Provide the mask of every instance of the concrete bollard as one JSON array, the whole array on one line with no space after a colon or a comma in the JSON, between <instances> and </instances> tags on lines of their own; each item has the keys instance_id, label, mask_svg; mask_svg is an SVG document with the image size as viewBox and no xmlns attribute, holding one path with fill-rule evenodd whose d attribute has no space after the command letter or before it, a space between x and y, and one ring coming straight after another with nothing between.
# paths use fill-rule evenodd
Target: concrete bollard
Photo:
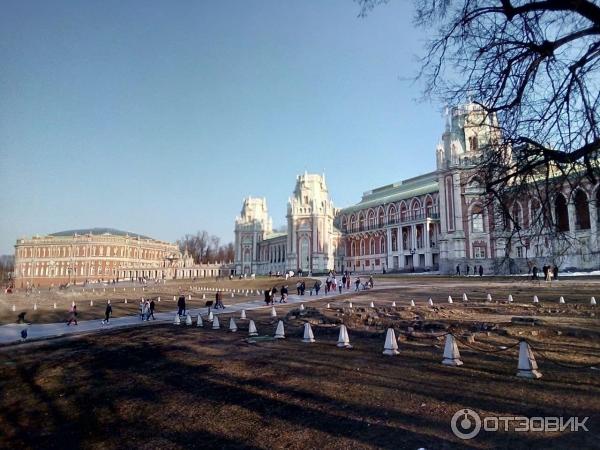
<instances>
[{"instance_id":1,"label":"concrete bollard","mask_svg":"<svg viewBox=\"0 0 600 450\"><path fill-rule=\"evenodd\" d=\"M13 303L12 308L12 312L16 312L16 307Z\"/></svg>"},{"instance_id":2,"label":"concrete bollard","mask_svg":"<svg viewBox=\"0 0 600 450\"><path fill-rule=\"evenodd\" d=\"M202 314L198 314L197 321L197 327L203 327L203 321L201 315Z\"/></svg>"},{"instance_id":3,"label":"concrete bollard","mask_svg":"<svg viewBox=\"0 0 600 450\"><path fill-rule=\"evenodd\" d=\"M240 319L245 320L246 318L246 313L244 309L241 311L240 318Z\"/></svg>"},{"instance_id":4,"label":"concrete bollard","mask_svg":"<svg viewBox=\"0 0 600 450\"><path fill-rule=\"evenodd\" d=\"M53 309L57 309L57 307L56 303L53 303Z\"/></svg>"},{"instance_id":5,"label":"concrete bollard","mask_svg":"<svg viewBox=\"0 0 600 450\"><path fill-rule=\"evenodd\" d=\"M330 306L330 303L327 303L326 308L328 309L332 308Z\"/></svg>"},{"instance_id":6,"label":"concrete bollard","mask_svg":"<svg viewBox=\"0 0 600 450\"><path fill-rule=\"evenodd\" d=\"M488 293L486 299L489 303L490 302L492 301L492 297L491 294Z\"/></svg>"},{"instance_id":7,"label":"concrete bollard","mask_svg":"<svg viewBox=\"0 0 600 450\"><path fill-rule=\"evenodd\" d=\"M179 314L176 314L174 320L174 325L179 325L181 324L181 320L180 319Z\"/></svg>"},{"instance_id":8,"label":"concrete bollard","mask_svg":"<svg viewBox=\"0 0 600 450\"><path fill-rule=\"evenodd\" d=\"M192 319L190 314L188 313L186 316L186 320L185 324L188 326L191 326L192 324Z\"/></svg>"},{"instance_id":9,"label":"concrete bollard","mask_svg":"<svg viewBox=\"0 0 600 450\"><path fill-rule=\"evenodd\" d=\"M462 298L462 299L464 302L468 301L468 298L466 293L463 293Z\"/></svg>"},{"instance_id":10,"label":"concrete bollard","mask_svg":"<svg viewBox=\"0 0 600 450\"><path fill-rule=\"evenodd\" d=\"M399 355L398 347L395 335L394 329L388 327L386 337L383 354L392 356L393 355Z\"/></svg>"},{"instance_id":11,"label":"concrete bollard","mask_svg":"<svg viewBox=\"0 0 600 450\"><path fill-rule=\"evenodd\" d=\"M447 365L456 366L460 366L464 363L460 360L460 354L455 340L453 334L447 334L445 344L443 357L442 364Z\"/></svg>"},{"instance_id":12,"label":"concrete bollard","mask_svg":"<svg viewBox=\"0 0 600 450\"><path fill-rule=\"evenodd\" d=\"M511 303L513 302L513 298L512 294L509 294L508 298L508 302Z\"/></svg>"},{"instance_id":13,"label":"concrete bollard","mask_svg":"<svg viewBox=\"0 0 600 450\"><path fill-rule=\"evenodd\" d=\"M157 299L158 303L159 302L161 301L161 297L159 296Z\"/></svg>"},{"instance_id":14,"label":"concrete bollard","mask_svg":"<svg viewBox=\"0 0 600 450\"><path fill-rule=\"evenodd\" d=\"M214 316L212 324L212 329L220 329L220 325L219 321L218 316Z\"/></svg>"},{"instance_id":15,"label":"concrete bollard","mask_svg":"<svg viewBox=\"0 0 600 450\"><path fill-rule=\"evenodd\" d=\"M561 296L559 300L559 304L565 304L565 300L563 296Z\"/></svg>"},{"instance_id":16,"label":"concrete bollard","mask_svg":"<svg viewBox=\"0 0 600 450\"><path fill-rule=\"evenodd\" d=\"M128 303L128 302L126 298L124 300L125 305L126 304Z\"/></svg>"},{"instance_id":17,"label":"concrete bollard","mask_svg":"<svg viewBox=\"0 0 600 450\"><path fill-rule=\"evenodd\" d=\"M518 367L517 376L520 377L534 379L540 378L543 375L539 372L536 360L529 345L526 341L522 340L519 344L519 352Z\"/></svg>"},{"instance_id":18,"label":"concrete bollard","mask_svg":"<svg viewBox=\"0 0 600 450\"><path fill-rule=\"evenodd\" d=\"M272 306L271 312L270 316L271 314L271 317L277 317L277 314L274 306Z\"/></svg>"},{"instance_id":19,"label":"concrete bollard","mask_svg":"<svg viewBox=\"0 0 600 450\"><path fill-rule=\"evenodd\" d=\"M369 308L374 308L375 306L373 301L371 301L369 306L371 307Z\"/></svg>"},{"instance_id":20,"label":"concrete bollard","mask_svg":"<svg viewBox=\"0 0 600 450\"><path fill-rule=\"evenodd\" d=\"M348 304L349 308L353 308L353 306L352 302L349 302L349 306Z\"/></svg>"},{"instance_id":21,"label":"concrete bollard","mask_svg":"<svg viewBox=\"0 0 600 450\"><path fill-rule=\"evenodd\" d=\"M451 296L448 297L448 302L449 304L453 304L453 300Z\"/></svg>"},{"instance_id":22,"label":"concrete bollard","mask_svg":"<svg viewBox=\"0 0 600 450\"><path fill-rule=\"evenodd\" d=\"M214 312L210 311L207 317L207 319L209 322L213 322L214 318L213 313Z\"/></svg>"},{"instance_id":23,"label":"concrete bollard","mask_svg":"<svg viewBox=\"0 0 600 450\"><path fill-rule=\"evenodd\" d=\"M393 301L391 306L394 307L396 307L396 301Z\"/></svg>"},{"instance_id":24,"label":"concrete bollard","mask_svg":"<svg viewBox=\"0 0 600 450\"><path fill-rule=\"evenodd\" d=\"M229 331L232 332L237 332L238 329L235 321L233 317L230 318L229 327Z\"/></svg>"},{"instance_id":25,"label":"concrete bollard","mask_svg":"<svg viewBox=\"0 0 600 450\"><path fill-rule=\"evenodd\" d=\"M90 300L90 306L93 307L93 300Z\"/></svg>"},{"instance_id":26,"label":"concrete bollard","mask_svg":"<svg viewBox=\"0 0 600 450\"><path fill-rule=\"evenodd\" d=\"M202 294L202 299L205 300L206 299L206 295L204 294Z\"/></svg>"},{"instance_id":27,"label":"concrete bollard","mask_svg":"<svg viewBox=\"0 0 600 450\"><path fill-rule=\"evenodd\" d=\"M279 339L283 339L285 338L284 325L282 320L279 320L278 323L274 337L274 338Z\"/></svg>"},{"instance_id":28,"label":"concrete bollard","mask_svg":"<svg viewBox=\"0 0 600 450\"><path fill-rule=\"evenodd\" d=\"M414 300L411 299L410 304L411 307L415 307L416 306Z\"/></svg>"},{"instance_id":29,"label":"concrete bollard","mask_svg":"<svg viewBox=\"0 0 600 450\"><path fill-rule=\"evenodd\" d=\"M37 309L37 303L34 303L34 305L33 310L36 311Z\"/></svg>"},{"instance_id":30,"label":"concrete bollard","mask_svg":"<svg viewBox=\"0 0 600 450\"><path fill-rule=\"evenodd\" d=\"M595 306L597 305L595 297L591 297L590 304L590 305Z\"/></svg>"},{"instance_id":31,"label":"concrete bollard","mask_svg":"<svg viewBox=\"0 0 600 450\"><path fill-rule=\"evenodd\" d=\"M256 326L253 320L250 320L249 323L249 333L248 331L249 336L258 336L258 332L257 331Z\"/></svg>"},{"instance_id":32,"label":"concrete bollard","mask_svg":"<svg viewBox=\"0 0 600 450\"><path fill-rule=\"evenodd\" d=\"M538 295L534 295L533 299L533 303L539 303L539 300L537 296Z\"/></svg>"},{"instance_id":33,"label":"concrete bollard","mask_svg":"<svg viewBox=\"0 0 600 450\"><path fill-rule=\"evenodd\" d=\"M304 333L303 337L302 342L307 343L314 343L315 341L314 336L311 325L308 322L304 324Z\"/></svg>"},{"instance_id":34,"label":"concrete bollard","mask_svg":"<svg viewBox=\"0 0 600 450\"><path fill-rule=\"evenodd\" d=\"M233 298L235 297L235 296L233 292L231 294L232 299Z\"/></svg>"},{"instance_id":35,"label":"concrete bollard","mask_svg":"<svg viewBox=\"0 0 600 450\"><path fill-rule=\"evenodd\" d=\"M302 312L303 311L305 310L304 304L301 304L299 308Z\"/></svg>"},{"instance_id":36,"label":"concrete bollard","mask_svg":"<svg viewBox=\"0 0 600 450\"><path fill-rule=\"evenodd\" d=\"M350 344L349 337L346 325L342 324L340 327L339 337L338 338L337 347L342 348L353 348Z\"/></svg>"},{"instance_id":37,"label":"concrete bollard","mask_svg":"<svg viewBox=\"0 0 600 450\"><path fill-rule=\"evenodd\" d=\"M432 299L433 298L429 298L428 301L428 305L430 306L434 306L434 303Z\"/></svg>"}]
</instances>

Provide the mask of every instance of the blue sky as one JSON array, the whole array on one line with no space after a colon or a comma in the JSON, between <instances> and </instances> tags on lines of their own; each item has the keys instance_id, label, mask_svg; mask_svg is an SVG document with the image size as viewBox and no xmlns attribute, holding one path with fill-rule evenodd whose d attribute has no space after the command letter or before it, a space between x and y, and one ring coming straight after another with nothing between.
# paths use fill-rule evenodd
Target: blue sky
<instances>
[{"instance_id":1,"label":"blue sky","mask_svg":"<svg viewBox=\"0 0 600 450\"><path fill-rule=\"evenodd\" d=\"M435 169L435 146L443 130L442 105L419 102L421 86L408 80L416 74L426 35L412 26L413 4L407 0L398 0L375 9L366 19L357 18L358 6L350 0L128 1L3 1L0 22L0 172L1 182L0 253L12 253L16 238L81 227L110 226L172 241L184 234L204 229L228 242L233 239L233 222L246 195L265 196L276 227L285 224L286 202L299 172L324 172L335 206L343 207L358 202L363 191Z\"/></svg>"}]
</instances>

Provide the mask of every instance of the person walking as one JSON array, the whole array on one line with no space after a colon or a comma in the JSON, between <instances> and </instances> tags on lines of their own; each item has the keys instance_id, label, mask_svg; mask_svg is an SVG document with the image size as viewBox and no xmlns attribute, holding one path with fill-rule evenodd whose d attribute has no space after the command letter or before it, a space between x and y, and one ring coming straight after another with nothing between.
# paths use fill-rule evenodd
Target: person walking
<instances>
[{"instance_id":1,"label":"person walking","mask_svg":"<svg viewBox=\"0 0 600 450\"><path fill-rule=\"evenodd\" d=\"M276 287L274 285L271 290L270 301L271 304L274 304L274 302L276 295L278 291Z\"/></svg>"},{"instance_id":2,"label":"person walking","mask_svg":"<svg viewBox=\"0 0 600 450\"><path fill-rule=\"evenodd\" d=\"M303 296L305 292L306 286L304 281L302 281L301 284L300 295L302 295Z\"/></svg>"},{"instance_id":3,"label":"person walking","mask_svg":"<svg viewBox=\"0 0 600 450\"><path fill-rule=\"evenodd\" d=\"M558 280L558 272L559 270L557 266L555 265L553 269L553 276L555 281Z\"/></svg>"},{"instance_id":4,"label":"person walking","mask_svg":"<svg viewBox=\"0 0 600 450\"><path fill-rule=\"evenodd\" d=\"M483 275L484 270L482 265L480 265L479 268L479 276L482 277Z\"/></svg>"},{"instance_id":5,"label":"person walking","mask_svg":"<svg viewBox=\"0 0 600 450\"><path fill-rule=\"evenodd\" d=\"M456 268L456 275L459 276L460 276L461 272L460 269L460 265L457 265Z\"/></svg>"},{"instance_id":6,"label":"person walking","mask_svg":"<svg viewBox=\"0 0 600 450\"><path fill-rule=\"evenodd\" d=\"M297 294L298 295L300 295L301 283L299 280L296 284Z\"/></svg>"},{"instance_id":7,"label":"person walking","mask_svg":"<svg viewBox=\"0 0 600 450\"><path fill-rule=\"evenodd\" d=\"M360 283L360 279L358 276L355 281L355 292L359 291Z\"/></svg>"},{"instance_id":8,"label":"person walking","mask_svg":"<svg viewBox=\"0 0 600 450\"><path fill-rule=\"evenodd\" d=\"M268 305L270 304L270 290L264 290L264 300L267 306Z\"/></svg>"},{"instance_id":9,"label":"person walking","mask_svg":"<svg viewBox=\"0 0 600 450\"><path fill-rule=\"evenodd\" d=\"M538 279L538 270L537 266L533 266L532 271L532 281L537 281Z\"/></svg>"},{"instance_id":10,"label":"person walking","mask_svg":"<svg viewBox=\"0 0 600 450\"><path fill-rule=\"evenodd\" d=\"M342 294L342 290L344 285L345 285L345 280L342 280L342 282L338 284L339 295L340 294Z\"/></svg>"},{"instance_id":11,"label":"person walking","mask_svg":"<svg viewBox=\"0 0 600 450\"><path fill-rule=\"evenodd\" d=\"M316 280L313 286L313 288L315 291L315 295L318 295L321 287L321 282L318 280Z\"/></svg>"},{"instance_id":12,"label":"person walking","mask_svg":"<svg viewBox=\"0 0 600 450\"><path fill-rule=\"evenodd\" d=\"M69 318L67 322L67 326L71 326L70 325L73 321L75 325L78 325L76 317L77 315L77 309L76 305L73 305L70 310L69 313Z\"/></svg>"},{"instance_id":13,"label":"person walking","mask_svg":"<svg viewBox=\"0 0 600 450\"><path fill-rule=\"evenodd\" d=\"M153 320L155 320L154 313L155 307L155 303L153 298L149 303L148 316L147 320L149 320L151 316Z\"/></svg>"},{"instance_id":14,"label":"person walking","mask_svg":"<svg viewBox=\"0 0 600 450\"><path fill-rule=\"evenodd\" d=\"M185 296L180 294L177 305L178 307L178 315L180 316L184 315L186 305L185 302Z\"/></svg>"},{"instance_id":15,"label":"person walking","mask_svg":"<svg viewBox=\"0 0 600 450\"><path fill-rule=\"evenodd\" d=\"M287 301L288 294L288 290L287 286L283 285L281 288L280 293L281 291L281 297L279 303L286 303Z\"/></svg>"},{"instance_id":16,"label":"person walking","mask_svg":"<svg viewBox=\"0 0 600 450\"><path fill-rule=\"evenodd\" d=\"M105 310L105 317L103 321L102 319L102 324L109 324L109 320L111 315L112 315L112 310L111 301L109 300L108 299L107 304Z\"/></svg>"},{"instance_id":17,"label":"person walking","mask_svg":"<svg viewBox=\"0 0 600 450\"><path fill-rule=\"evenodd\" d=\"M222 300L222 293L220 290L216 292L215 299L215 309L220 309L218 308L225 309L225 307Z\"/></svg>"}]
</instances>

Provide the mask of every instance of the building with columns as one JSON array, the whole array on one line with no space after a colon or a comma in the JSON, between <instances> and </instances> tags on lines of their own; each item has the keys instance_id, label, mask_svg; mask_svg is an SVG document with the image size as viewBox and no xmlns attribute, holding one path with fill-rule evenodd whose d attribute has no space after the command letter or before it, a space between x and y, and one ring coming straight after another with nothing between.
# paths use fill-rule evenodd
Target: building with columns
<instances>
[{"instance_id":1,"label":"building with columns","mask_svg":"<svg viewBox=\"0 0 600 450\"><path fill-rule=\"evenodd\" d=\"M15 261L14 280L16 288L23 288L29 286L58 286L62 284L77 284L129 280L136 280L140 278L162 280L227 275L231 273L230 264L221 263L213 264L195 264L192 258L186 253L182 254L176 244L158 240L136 234L109 228L91 228L93 229L70 230L47 235L18 239L15 248Z\"/></svg>"},{"instance_id":2,"label":"building with columns","mask_svg":"<svg viewBox=\"0 0 600 450\"><path fill-rule=\"evenodd\" d=\"M454 273L458 265L463 272L482 266L485 273L527 272L532 265L557 264L563 269L600 269L600 247L598 239L600 196L600 185L583 184L575 187L567 186L550 200L553 216L563 239L559 242L534 224L535 211L542 206L540 200L533 195L526 198L515 198L510 208L520 227L518 240L510 240L511 226L498 222L498 209L485 197L483 181L478 178L477 172L483 153L497 137L497 124L494 117L487 117L477 105L469 104L447 110L444 130L436 151L437 167L435 171L366 191L358 203L341 209L334 208L328 193L324 176L309 174L298 176L293 194L288 203L287 232L273 232L266 205L266 199L245 199L241 217L236 219L236 273L264 273L290 270L317 273L324 273L330 270L364 273L404 271L439 271L443 273ZM560 248L565 242L570 244L565 248Z\"/></svg>"}]
</instances>

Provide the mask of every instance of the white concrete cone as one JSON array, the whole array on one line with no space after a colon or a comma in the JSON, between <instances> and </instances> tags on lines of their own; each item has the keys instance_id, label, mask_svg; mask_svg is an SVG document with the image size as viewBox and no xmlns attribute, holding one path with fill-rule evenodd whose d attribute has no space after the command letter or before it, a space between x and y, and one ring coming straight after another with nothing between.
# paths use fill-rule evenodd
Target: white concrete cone
<instances>
[{"instance_id":1,"label":"white concrete cone","mask_svg":"<svg viewBox=\"0 0 600 450\"><path fill-rule=\"evenodd\" d=\"M90 300L90 306L93 306L93 300Z\"/></svg>"},{"instance_id":2,"label":"white concrete cone","mask_svg":"<svg viewBox=\"0 0 600 450\"><path fill-rule=\"evenodd\" d=\"M200 314L198 314L197 321L197 327L203 327L203 322L202 318Z\"/></svg>"},{"instance_id":3,"label":"white concrete cone","mask_svg":"<svg viewBox=\"0 0 600 450\"><path fill-rule=\"evenodd\" d=\"M540 378L542 375L538 368L535 358L528 343L524 340L519 343L519 352L518 369L517 376L519 377L535 379Z\"/></svg>"},{"instance_id":4,"label":"white concrete cone","mask_svg":"<svg viewBox=\"0 0 600 450\"><path fill-rule=\"evenodd\" d=\"M173 301L176 301L176 296L173 296Z\"/></svg>"},{"instance_id":5,"label":"white concrete cone","mask_svg":"<svg viewBox=\"0 0 600 450\"><path fill-rule=\"evenodd\" d=\"M392 303L392 307L396 307L396 303L394 300Z\"/></svg>"},{"instance_id":6,"label":"white concrete cone","mask_svg":"<svg viewBox=\"0 0 600 450\"><path fill-rule=\"evenodd\" d=\"M33 307L34 311L37 310L37 303L34 303L34 309Z\"/></svg>"},{"instance_id":7,"label":"white concrete cone","mask_svg":"<svg viewBox=\"0 0 600 450\"><path fill-rule=\"evenodd\" d=\"M240 319L245 320L246 318L246 313L244 309L241 312Z\"/></svg>"},{"instance_id":8,"label":"white concrete cone","mask_svg":"<svg viewBox=\"0 0 600 450\"><path fill-rule=\"evenodd\" d=\"M460 354L455 340L452 334L447 334L445 344L443 357L442 364L446 365L457 366L463 365L463 363L460 359Z\"/></svg>"},{"instance_id":9,"label":"white concrete cone","mask_svg":"<svg viewBox=\"0 0 600 450\"><path fill-rule=\"evenodd\" d=\"M271 310L271 317L277 317L277 315L274 305Z\"/></svg>"},{"instance_id":10,"label":"white concrete cone","mask_svg":"<svg viewBox=\"0 0 600 450\"><path fill-rule=\"evenodd\" d=\"M282 320L279 320L278 323L274 337L277 339L284 339L285 337L284 329L284 325Z\"/></svg>"},{"instance_id":11,"label":"white concrete cone","mask_svg":"<svg viewBox=\"0 0 600 450\"><path fill-rule=\"evenodd\" d=\"M353 306L352 302L349 302L349 308L353 308Z\"/></svg>"},{"instance_id":12,"label":"white concrete cone","mask_svg":"<svg viewBox=\"0 0 600 450\"><path fill-rule=\"evenodd\" d=\"M137 289L134 287L133 290L134 291Z\"/></svg>"},{"instance_id":13,"label":"white concrete cone","mask_svg":"<svg viewBox=\"0 0 600 450\"><path fill-rule=\"evenodd\" d=\"M209 322L213 322L214 318L213 313L211 310L208 315L207 319Z\"/></svg>"},{"instance_id":14,"label":"white concrete cone","mask_svg":"<svg viewBox=\"0 0 600 450\"><path fill-rule=\"evenodd\" d=\"M123 291L127 290L125 289L127 288L123 288Z\"/></svg>"},{"instance_id":15,"label":"white concrete cone","mask_svg":"<svg viewBox=\"0 0 600 450\"><path fill-rule=\"evenodd\" d=\"M238 329L235 321L233 317L230 318L229 327L229 331L232 332L237 332Z\"/></svg>"},{"instance_id":16,"label":"white concrete cone","mask_svg":"<svg viewBox=\"0 0 600 450\"><path fill-rule=\"evenodd\" d=\"M191 301L192 299L192 297L190 293L188 296L188 300Z\"/></svg>"},{"instance_id":17,"label":"white concrete cone","mask_svg":"<svg viewBox=\"0 0 600 450\"><path fill-rule=\"evenodd\" d=\"M413 307L415 306L415 304L414 300L411 300L410 302L410 306Z\"/></svg>"},{"instance_id":18,"label":"white concrete cone","mask_svg":"<svg viewBox=\"0 0 600 450\"><path fill-rule=\"evenodd\" d=\"M124 302L126 305L128 303L127 299L125 299Z\"/></svg>"},{"instance_id":19,"label":"white concrete cone","mask_svg":"<svg viewBox=\"0 0 600 450\"><path fill-rule=\"evenodd\" d=\"M249 336L258 336L258 334L257 329L253 320L250 320L249 323L249 330L248 332Z\"/></svg>"},{"instance_id":20,"label":"white concrete cone","mask_svg":"<svg viewBox=\"0 0 600 450\"><path fill-rule=\"evenodd\" d=\"M533 303L539 303L539 300L537 296L538 295L534 295L533 299Z\"/></svg>"},{"instance_id":21,"label":"white concrete cone","mask_svg":"<svg viewBox=\"0 0 600 450\"><path fill-rule=\"evenodd\" d=\"M205 300L206 299L206 295L204 294L202 294L202 299Z\"/></svg>"},{"instance_id":22,"label":"white concrete cone","mask_svg":"<svg viewBox=\"0 0 600 450\"><path fill-rule=\"evenodd\" d=\"M185 323L187 326L191 326L192 324L192 319L190 314L189 313L186 315L186 319Z\"/></svg>"},{"instance_id":23,"label":"white concrete cone","mask_svg":"<svg viewBox=\"0 0 600 450\"><path fill-rule=\"evenodd\" d=\"M256 292L257 295L261 295L261 293L258 289Z\"/></svg>"},{"instance_id":24,"label":"white concrete cone","mask_svg":"<svg viewBox=\"0 0 600 450\"><path fill-rule=\"evenodd\" d=\"M559 304L565 304L565 301L563 296L561 296L559 300Z\"/></svg>"},{"instance_id":25,"label":"white concrete cone","mask_svg":"<svg viewBox=\"0 0 600 450\"><path fill-rule=\"evenodd\" d=\"M54 310L55 309L57 309L57 306L55 302L53 305Z\"/></svg>"},{"instance_id":26,"label":"white concrete cone","mask_svg":"<svg viewBox=\"0 0 600 450\"><path fill-rule=\"evenodd\" d=\"M214 318L212 324L212 329L220 329L220 325L219 321L218 316L214 316Z\"/></svg>"},{"instance_id":27,"label":"white concrete cone","mask_svg":"<svg viewBox=\"0 0 600 450\"><path fill-rule=\"evenodd\" d=\"M595 297L591 297L590 304L590 305L595 306L597 305Z\"/></svg>"},{"instance_id":28,"label":"white concrete cone","mask_svg":"<svg viewBox=\"0 0 600 450\"><path fill-rule=\"evenodd\" d=\"M326 308L329 309L330 309L330 303L327 303Z\"/></svg>"},{"instance_id":29,"label":"white concrete cone","mask_svg":"<svg viewBox=\"0 0 600 450\"><path fill-rule=\"evenodd\" d=\"M486 299L488 301L492 301L492 297L491 294L488 293Z\"/></svg>"},{"instance_id":30,"label":"white concrete cone","mask_svg":"<svg viewBox=\"0 0 600 450\"><path fill-rule=\"evenodd\" d=\"M453 300L451 296L448 297L448 302L449 304L453 304Z\"/></svg>"},{"instance_id":31,"label":"white concrete cone","mask_svg":"<svg viewBox=\"0 0 600 450\"><path fill-rule=\"evenodd\" d=\"M511 303L513 302L513 298L512 294L509 294L508 298L508 302Z\"/></svg>"},{"instance_id":32,"label":"white concrete cone","mask_svg":"<svg viewBox=\"0 0 600 450\"><path fill-rule=\"evenodd\" d=\"M159 296L157 299L158 303L159 302L161 301L161 297Z\"/></svg>"},{"instance_id":33,"label":"white concrete cone","mask_svg":"<svg viewBox=\"0 0 600 450\"><path fill-rule=\"evenodd\" d=\"M113 292L116 292L116 288L113 288Z\"/></svg>"},{"instance_id":34,"label":"white concrete cone","mask_svg":"<svg viewBox=\"0 0 600 450\"><path fill-rule=\"evenodd\" d=\"M14 304L12 306L12 311L15 312L16 310L16 308Z\"/></svg>"},{"instance_id":35,"label":"white concrete cone","mask_svg":"<svg viewBox=\"0 0 600 450\"><path fill-rule=\"evenodd\" d=\"M175 317L174 321L174 325L180 325L181 323L181 322L180 318L178 314L176 314Z\"/></svg>"},{"instance_id":36,"label":"white concrete cone","mask_svg":"<svg viewBox=\"0 0 600 450\"><path fill-rule=\"evenodd\" d=\"M310 323L305 323L304 326L304 333L303 337L302 342L307 343L311 343L315 342L314 335Z\"/></svg>"},{"instance_id":37,"label":"white concrete cone","mask_svg":"<svg viewBox=\"0 0 600 450\"><path fill-rule=\"evenodd\" d=\"M346 326L342 324L340 327L340 331L338 339L337 347L344 348L349 348L353 347L350 344L349 337Z\"/></svg>"},{"instance_id":38,"label":"white concrete cone","mask_svg":"<svg viewBox=\"0 0 600 450\"><path fill-rule=\"evenodd\" d=\"M232 299L233 298L235 297L235 296L233 292L231 294Z\"/></svg>"},{"instance_id":39,"label":"white concrete cone","mask_svg":"<svg viewBox=\"0 0 600 450\"><path fill-rule=\"evenodd\" d=\"M248 295L249 295L247 291L246 290L245 296L248 297Z\"/></svg>"},{"instance_id":40,"label":"white concrete cone","mask_svg":"<svg viewBox=\"0 0 600 450\"><path fill-rule=\"evenodd\" d=\"M301 304L299 308L301 311L305 310L304 304Z\"/></svg>"},{"instance_id":41,"label":"white concrete cone","mask_svg":"<svg viewBox=\"0 0 600 450\"><path fill-rule=\"evenodd\" d=\"M386 355L399 355L398 347L395 335L393 328L388 328L387 331L386 337L383 354Z\"/></svg>"},{"instance_id":42,"label":"white concrete cone","mask_svg":"<svg viewBox=\"0 0 600 450\"><path fill-rule=\"evenodd\" d=\"M430 297L428 300L428 304L429 306L433 306L434 304L432 299Z\"/></svg>"},{"instance_id":43,"label":"white concrete cone","mask_svg":"<svg viewBox=\"0 0 600 450\"><path fill-rule=\"evenodd\" d=\"M92 288L92 292L94 293L95 292L95 288Z\"/></svg>"},{"instance_id":44,"label":"white concrete cone","mask_svg":"<svg viewBox=\"0 0 600 450\"><path fill-rule=\"evenodd\" d=\"M375 307L374 303L372 300L370 303L370 307L373 308Z\"/></svg>"},{"instance_id":45,"label":"white concrete cone","mask_svg":"<svg viewBox=\"0 0 600 450\"><path fill-rule=\"evenodd\" d=\"M75 302L73 301L71 306L73 306L71 307L75 306Z\"/></svg>"},{"instance_id":46,"label":"white concrete cone","mask_svg":"<svg viewBox=\"0 0 600 450\"><path fill-rule=\"evenodd\" d=\"M467 300L468 302L468 298L466 293L463 293L462 298L462 300L466 302Z\"/></svg>"}]
</instances>

